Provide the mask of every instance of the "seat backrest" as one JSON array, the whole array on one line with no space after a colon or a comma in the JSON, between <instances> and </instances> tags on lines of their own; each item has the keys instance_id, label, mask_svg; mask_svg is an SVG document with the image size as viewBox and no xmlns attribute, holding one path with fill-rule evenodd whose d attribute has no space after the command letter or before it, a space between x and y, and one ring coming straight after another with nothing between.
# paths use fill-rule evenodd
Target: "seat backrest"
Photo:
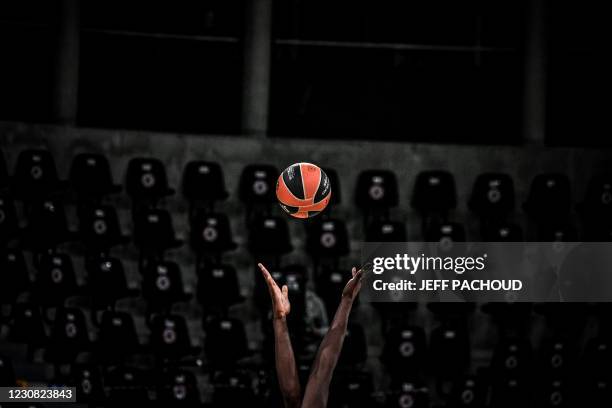
<instances>
[{"instance_id":1,"label":"seat backrest","mask_svg":"<svg viewBox=\"0 0 612 408\"><path fill-rule=\"evenodd\" d=\"M225 185L224 174L219 164L214 162L200 161L190 161L185 167L182 180L182 190L185 197L190 201L211 201L224 200L228 195Z\"/></svg>"},{"instance_id":2,"label":"seat backrest","mask_svg":"<svg viewBox=\"0 0 612 408\"><path fill-rule=\"evenodd\" d=\"M397 206L399 201L398 185L396 176L392 171L386 170L376 170L366 170L360 173L357 180L355 195L355 202L357 206L366 211L370 210L385 209L391 208Z\"/></svg>"}]
</instances>

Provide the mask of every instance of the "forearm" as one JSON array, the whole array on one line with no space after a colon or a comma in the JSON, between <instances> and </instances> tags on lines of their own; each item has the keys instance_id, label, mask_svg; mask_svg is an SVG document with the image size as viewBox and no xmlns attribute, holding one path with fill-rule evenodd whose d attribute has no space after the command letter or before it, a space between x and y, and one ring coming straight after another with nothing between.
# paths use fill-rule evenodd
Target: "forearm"
<instances>
[{"instance_id":1,"label":"forearm","mask_svg":"<svg viewBox=\"0 0 612 408\"><path fill-rule=\"evenodd\" d=\"M337 310L329 330L325 336L318 350L311 372L305 394L303 407L325 407L327 403L329 388L334 370L336 366L341 352L345 334L347 330L348 320L352 306L352 300L348 298L343 297Z\"/></svg>"},{"instance_id":2,"label":"forearm","mask_svg":"<svg viewBox=\"0 0 612 408\"><path fill-rule=\"evenodd\" d=\"M273 322L275 338L275 354L276 370L280 388L286 408L299 407L301 392L298 374L295 360L288 329L286 319L275 317Z\"/></svg>"}]
</instances>

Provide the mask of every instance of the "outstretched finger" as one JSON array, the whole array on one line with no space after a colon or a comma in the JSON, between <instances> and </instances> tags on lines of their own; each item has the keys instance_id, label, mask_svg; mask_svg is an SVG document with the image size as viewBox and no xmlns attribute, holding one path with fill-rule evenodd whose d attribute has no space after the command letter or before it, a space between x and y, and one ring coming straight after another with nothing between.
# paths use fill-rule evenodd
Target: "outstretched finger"
<instances>
[{"instance_id":1,"label":"outstretched finger","mask_svg":"<svg viewBox=\"0 0 612 408\"><path fill-rule=\"evenodd\" d=\"M271 295L272 295L272 291L274 286L276 286L276 283L271 275L264 265L260 263L258 263L258 267L259 267L266 282Z\"/></svg>"},{"instance_id":2,"label":"outstretched finger","mask_svg":"<svg viewBox=\"0 0 612 408\"><path fill-rule=\"evenodd\" d=\"M282 288L282 294L284 298L288 298L288 287L287 285L283 285Z\"/></svg>"},{"instance_id":3,"label":"outstretched finger","mask_svg":"<svg viewBox=\"0 0 612 408\"><path fill-rule=\"evenodd\" d=\"M354 277L356 273L357 272L355 267L352 267L352 271L351 271L352 273L352 277Z\"/></svg>"}]
</instances>

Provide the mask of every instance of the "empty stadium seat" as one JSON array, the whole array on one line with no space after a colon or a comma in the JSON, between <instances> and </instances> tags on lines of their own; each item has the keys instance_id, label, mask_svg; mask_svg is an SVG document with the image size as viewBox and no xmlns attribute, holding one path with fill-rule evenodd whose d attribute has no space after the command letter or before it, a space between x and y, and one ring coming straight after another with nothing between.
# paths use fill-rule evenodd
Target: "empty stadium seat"
<instances>
[{"instance_id":1,"label":"empty stadium seat","mask_svg":"<svg viewBox=\"0 0 612 408\"><path fill-rule=\"evenodd\" d=\"M46 343L47 337L40 309L38 306L32 303L16 303L12 309L11 314L11 322L10 326L9 339L14 342L27 344L32 349L43 347Z\"/></svg>"},{"instance_id":2,"label":"empty stadium seat","mask_svg":"<svg viewBox=\"0 0 612 408\"><path fill-rule=\"evenodd\" d=\"M357 206L366 211L387 209L398 206L399 201L399 197L397 180L396 176L392 171L386 170L364 170L358 176L355 194L355 202Z\"/></svg>"},{"instance_id":3,"label":"empty stadium seat","mask_svg":"<svg viewBox=\"0 0 612 408\"><path fill-rule=\"evenodd\" d=\"M262 216L254 219L250 226L249 235L249 248L254 254L261 255L282 255L292 251L293 247L291 243L287 222L285 218L268 216Z\"/></svg>"},{"instance_id":4,"label":"empty stadium seat","mask_svg":"<svg viewBox=\"0 0 612 408\"><path fill-rule=\"evenodd\" d=\"M37 201L29 208L28 219L28 224L25 231L25 235L26 245L35 250L42 250L56 247L59 244L73 240L76 236L69 229L64 206L62 202L58 200L46 199L42 201Z\"/></svg>"},{"instance_id":5,"label":"empty stadium seat","mask_svg":"<svg viewBox=\"0 0 612 408\"><path fill-rule=\"evenodd\" d=\"M199 302L206 311L219 310L225 311L230 306L243 301L244 297L240 293L240 288L236 271L233 266L226 264L217 264L213 265L207 265L198 269L197 297Z\"/></svg>"},{"instance_id":6,"label":"empty stadium seat","mask_svg":"<svg viewBox=\"0 0 612 408\"><path fill-rule=\"evenodd\" d=\"M565 174L549 173L547 174L538 174L532 181L527 199L523 206L526 213L539 223L545 223L561 221L567 219L571 208L571 195L569 179Z\"/></svg>"},{"instance_id":7,"label":"empty stadium seat","mask_svg":"<svg viewBox=\"0 0 612 408\"><path fill-rule=\"evenodd\" d=\"M456 207L457 201L457 196L454 177L450 172L442 170L433 170L429 171L423 171L418 174L415 183L411 203L412 207L423 214L434 213L438 213L445 214Z\"/></svg>"},{"instance_id":8,"label":"empty stadium seat","mask_svg":"<svg viewBox=\"0 0 612 408\"><path fill-rule=\"evenodd\" d=\"M386 220L375 220L369 224L366 229L365 238L366 242L405 242L407 239L406 227L403 222Z\"/></svg>"},{"instance_id":9,"label":"empty stadium seat","mask_svg":"<svg viewBox=\"0 0 612 408\"><path fill-rule=\"evenodd\" d=\"M249 206L256 204L277 204L276 193L276 184L279 176L279 172L277 168L271 165L259 164L253 164L245 167L242 172L240 179L239 196L242 202Z\"/></svg>"},{"instance_id":10,"label":"empty stadium seat","mask_svg":"<svg viewBox=\"0 0 612 408\"><path fill-rule=\"evenodd\" d=\"M211 202L225 200L229 195L226 190L223 172L219 164L214 162L200 161L190 161L185 167L182 179L182 191L186 199L192 202L200 201L207 202Z\"/></svg>"},{"instance_id":11,"label":"empty stadium seat","mask_svg":"<svg viewBox=\"0 0 612 408\"><path fill-rule=\"evenodd\" d=\"M182 357L193 355L199 352L198 348L192 346L187 324L184 317L172 314L167 314L163 315L154 315L150 324L150 333L149 344L154 354L159 357L166 359L178 359Z\"/></svg>"},{"instance_id":12,"label":"empty stadium seat","mask_svg":"<svg viewBox=\"0 0 612 408\"><path fill-rule=\"evenodd\" d=\"M87 283L88 291L91 296L93 305L95 309L111 306L118 300L125 297L134 295L135 291L131 290L128 286L122 261L118 258L106 256L98 256L86 259L85 267L87 272Z\"/></svg>"},{"instance_id":13,"label":"empty stadium seat","mask_svg":"<svg viewBox=\"0 0 612 408\"><path fill-rule=\"evenodd\" d=\"M582 371L583 372L596 378L602 378L606 376L612 363L612 338L609 336L601 334L593 338L589 339L586 345L581 359Z\"/></svg>"},{"instance_id":14,"label":"empty stadium seat","mask_svg":"<svg viewBox=\"0 0 612 408\"><path fill-rule=\"evenodd\" d=\"M516 337L509 337L507 338L502 338L495 348L491 363L491 367L494 373L501 378L521 378L533 368L533 354L531 345L527 339Z\"/></svg>"},{"instance_id":15,"label":"empty stadium seat","mask_svg":"<svg viewBox=\"0 0 612 408\"><path fill-rule=\"evenodd\" d=\"M37 265L36 284L36 295L39 302L45 306L55 306L62 305L67 298L79 294L72 258L67 254L52 253L54 254L44 254L39 257Z\"/></svg>"},{"instance_id":16,"label":"empty stadium seat","mask_svg":"<svg viewBox=\"0 0 612 408\"><path fill-rule=\"evenodd\" d=\"M19 223L13 201L9 196L0 194L0 244L4 245L13 239L18 235L19 227Z\"/></svg>"},{"instance_id":17,"label":"empty stadium seat","mask_svg":"<svg viewBox=\"0 0 612 408\"><path fill-rule=\"evenodd\" d=\"M134 242L143 252L160 254L166 250L182 245L182 241L176 238L171 216L168 211L160 209L141 209L134 217Z\"/></svg>"},{"instance_id":18,"label":"empty stadium seat","mask_svg":"<svg viewBox=\"0 0 612 408\"><path fill-rule=\"evenodd\" d=\"M506 216L514 210L515 201L514 186L512 179L508 174L502 173L483 173L476 178L468 205L471 210L479 216L487 218L494 217L502 217Z\"/></svg>"},{"instance_id":19,"label":"empty stadium seat","mask_svg":"<svg viewBox=\"0 0 612 408\"><path fill-rule=\"evenodd\" d=\"M493 377L491 380L490 406L504 408L508 408L527 405L529 402L531 391L531 384L529 379L524 376L503 376L499 377Z\"/></svg>"},{"instance_id":20,"label":"empty stadium seat","mask_svg":"<svg viewBox=\"0 0 612 408\"><path fill-rule=\"evenodd\" d=\"M154 202L164 197L174 194L174 190L168 186L166 170L163 164L159 159L141 157L131 159L128 164L126 176L126 193L134 200L140 201L142 200Z\"/></svg>"},{"instance_id":21,"label":"empty stadium seat","mask_svg":"<svg viewBox=\"0 0 612 408\"><path fill-rule=\"evenodd\" d=\"M328 316L333 316L341 299L341 295L344 287L351 277L351 273L348 269L338 270L323 270L316 278L316 292L321 298L325 304Z\"/></svg>"},{"instance_id":22,"label":"empty stadium seat","mask_svg":"<svg viewBox=\"0 0 612 408\"><path fill-rule=\"evenodd\" d=\"M82 208L79 212L79 235L88 252L107 252L114 246L127 243L128 237L123 235L116 210L112 206L104 205L95 206Z\"/></svg>"},{"instance_id":23,"label":"empty stadium seat","mask_svg":"<svg viewBox=\"0 0 612 408\"><path fill-rule=\"evenodd\" d=\"M112 311L106 310L102 315L96 346L97 354L102 361L120 362L136 353L140 350L140 344L133 318L129 313L125 312Z\"/></svg>"},{"instance_id":24,"label":"empty stadium seat","mask_svg":"<svg viewBox=\"0 0 612 408\"><path fill-rule=\"evenodd\" d=\"M318 219L308 226L307 230L306 247L307 252L312 256L317 258L328 257L340 257L348 254L350 250L348 232L345 224L342 220L332 219Z\"/></svg>"},{"instance_id":25,"label":"empty stadium seat","mask_svg":"<svg viewBox=\"0 0 612 408\"><path fill-rule=\"evenodd\" d=\"M16 249L7 248L0 251L0 304L5 304L14 303L20 294L25 291L30 287L30 280L28 271L24 256L21 251Z\"/></svg>"},{"instance_id":26,"label":"empty stadium seat","mask_svg":"<svg viewBox=\"0 0 612 408\"><path fill-rule=\"evenodd\" d=\"M580 210L588 222L600 222L609 223L612 219L612 174L599 174L594 176L589 180L583 201L580 206Z\"/></svg>"},{"instance_id":27,"label":"empty stadium seat","mask_svg":"<svg viewBox=\"0 0 612 408\"><path fill-rule=\"evenodd\" d=\"M209 366L214 369L225 369L234 367L237 362L248 355L248 346L246 334L244 326L240 320L229 318L214 318L205 323L204 327L206 335L204 347L205 355Z\"/></svg>"},{"instance_id":28,"label":"empty stadium seat","mask_svg":"<svg viewBox=\"0 0 612 408\"><path fill-rule=\"evenodd\" d=\"M252 381L249 375L244 372L231 370L217 372L212 379L212 383L214 386L214 391L212 397L212 406L217 407L240 407L253 405L256 399L251 385Z\"/></svg>"},{"instance_id":29,"label":"empty stadium seat","mask_svg":"<svg viewBox=\"0 0 612 408\"><path fill-rule=\"evenodd\" d=\"M234 242L229 220L226 214L220 213L212 213L201 211L196 211L190 222L190 242L194 251L199 254L220 254L226 251L230 251L237 248L237 244Z\"/></svg>"},{"instance_id":30,"label":"empty stadium seat","mask_svg":"<svg viewBox=\"0 0 612 408\"><path fill-rule=\"evenodd\" d=\"M146 386L153 386L153 381L146 371L132 366L121 365L108 369L104 374L104 386L108 388L108 392L107 405L148 404L150 400Z\"/></svg>"},{"instance_id":31,"label":"empty stadium seat","mask_svg":"<svg viewBox=\"0 0 612 408\"><path fill-rule=\"evenodd\" d=\"M334 374L330 388L328 407L332 408L351 407L368 407L373 406L373 400L372 396L373 390L373 382L371 374L367 372L337 370Z\"/></svg>"},{"instance_id":32,"label":"empty stadium seat","mask_svg":"<svg viewBox=\"0 0 612 408\"><path fill-rule=\"evenodd\" d=\"M519 225L509 222L502 221L498 222L493 222L482 224L481 230L482 240L489 242L519 242L523 240L523 233L521 228Z\"/></svg>"},{"instance_id":33,"label":"empty stadium seat","mask_svg":"<svg viewBox=\"0 0 612 408\"><path fill-rule=\"evenodd\" d=\"M88 350L90 346L90 341L85 317L82 311L76 308L57 308L48 346L45 352L45 359L50 362L57 363L69 363L74 362L78 354L83 351Z\"/></svg>"},{"instance_id":34,"label":"empty stadium seat","mask_svg":"<svg viewBox=\"0 0 612 408\"><path fill-rule=\"evenodd\" d=\"M342 195L339 177L335 169L329 168L327 167L322 169L324 173L328 176L332 193L329 204L331 206L340 204L342 200Z\"/></svg>"},{"instance_id":35,"label":"empty stadium seat","mask_svg":"<svg viewBox=\"0 0 612 408\"><path fill-rule=\"evenodd\" d=\"M191 297L185 293L180 268L177 263L168 261L150 261L143 272L143 295L147 302L150 310L169 310L174 303L186 301Z\"/></svg>"},{"instance_id":36,"label":"empty stadium seat","mask_svg":"<svg viewBox=\"0 0 612 408\"><path fill-rule=\"evenodd\" d=\"M537 236L539 241L544 242L574 242L578 241L578 232L574 226L567 222L557 222L559 223L543 224L538 227Z\"/></svg>"},{"instance_id":37,"label":"empty stadium seat","mask_svg":"<svg viewBox=\"0 0 612 408\"><path fill-rule=\"evenodd\" d=\"M451 222L444 222L442 223L435 223L431 224L425 233L425 240L428 242L440 242L442 247L451 246L453 242L462 242L466 240L465 230L462 224Z\"/></svg>"},{"instance_id":38,"label":"empty stadium seat","mask_svg":"<svg viewBox=\"0 0 612 408\"><path fill-rule=\"evenodd\" d=\"M453 385L450 397L451 402L450 406L466 408L484 408L486 405L488 390L484 379L480 376L467 376L456 381Z\"/></svg>"},{"instance_id":39,"label":"empty stadium seat","mask_svg":"<svg viewBox=\"0 0 612 408\"><path fill-rule=\"evenodd\" d=\"M97 405L104 401L105 397L105 392L103 386L100 370L93 364L76 364L71 367L70 377L67 383L76 388L76 398L77 402L86 404Z\"/></svg>"},{"instance_id":40,"label":"empty stadium seat","mask_svg":"<svg viewBox=\"0 0 612 408\"><path fill-rule=\"evenodd\" d=\"M64 187L64 183L59 180L55 163L53 158L49 151L37 149L29 149L20 152L18 156L13 179L13 189L16 198L28 201L44 198L50 194L60 191Z\"/></svg>"},{"instance_id":41,"label":"empty stadium seat","mask_svg":"<svg viewBox=\"0 0 612 408\"><path fill-rule=\"evenodd\" d=\"M109 163L104 155L91 153L80 153L74 157L71 165L69 178L73 189L81 199L100 199L104 196L120 192L122 187L114 183Z\"/></svg>"},{"instance_id":42,"label":"empty stadium seat","mask_svg":"<svg viewBox=\"0 0 612 408\"><path fill-rule=\"evenodd\" d=\"M415 408L425 408L429 407L429 394L428 389L422 386L415 381L407 379L407 380L400 381L393 385L391 390L386 399L387 402L385 406L387 408L404 408L408 407Z\"/></svg>"},{"instance_id":43,"label":"empty stadium seat","mask_svg":"<svg viewBox=\"0 0 612 408\"><path fill-rule=\"evenodd\" d=\"M200 406L200 393L195 375L189 371L181 369L173 369L162 373L159 377L156 388L156 402L163 406L196 407Z\"/></svg>"},{"instance_id":44,"label":"empty stadium seat","mask_svg":"<svg viewBox=\"0 0 612 408\"><path fill-rule=\"evenodd\" d=\"M420 372L425 362L426 348L426 341L424 329L416 326L404 325L392 326L389 332L384 335L385 341L381 357L383 363L391 375L396 378L410 376Z\"/></svg>"},{"instance_id":45,"label":"empty stadium seat","mask_svg":"<svg viewBox=\"0 0 612 408\"><path fill-rule=\"evenodd\" d=\"M466 322L461 322L445 321L439 326L433 329L430 336L429 353L431 357L430 363L432 371L434 372L437 379L452 379L463 373L470 361L470 349L468 329Z\"/></svg>"},{"instance_id":46,"label":"empty stadium seat","mask_svg":"<svg viewBox=\"0 0 612 408\"><path fill-rule=\"evenodd\" d=\"M577 346L571 341L556 334L553 338L546 339L540 346L539 353L541 359L540 363L542 372L544 372L548 375L552 375L558 379L569 373L574 371L578 357Z\"/></svg>"}]
</instances>

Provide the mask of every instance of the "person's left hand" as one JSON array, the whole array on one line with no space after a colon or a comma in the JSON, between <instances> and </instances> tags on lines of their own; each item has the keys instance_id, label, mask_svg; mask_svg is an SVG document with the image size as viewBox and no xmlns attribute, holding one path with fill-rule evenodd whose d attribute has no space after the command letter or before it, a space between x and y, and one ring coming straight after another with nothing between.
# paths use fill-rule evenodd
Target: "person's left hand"
<instances>
[{"instance_id":1,"label":"person's left hand","mask_svg":"<svg viewBox=\"0 0 612 408\"><path fill-rule=\"evenodd\" d=\"M361 269L357 271L357 270L354 266L352 269L352 277L347 283L343 290L342 297L351 300L351 301L355 299L361 288L362 282L363 272Z\"/></svg>"}]
</instances>

